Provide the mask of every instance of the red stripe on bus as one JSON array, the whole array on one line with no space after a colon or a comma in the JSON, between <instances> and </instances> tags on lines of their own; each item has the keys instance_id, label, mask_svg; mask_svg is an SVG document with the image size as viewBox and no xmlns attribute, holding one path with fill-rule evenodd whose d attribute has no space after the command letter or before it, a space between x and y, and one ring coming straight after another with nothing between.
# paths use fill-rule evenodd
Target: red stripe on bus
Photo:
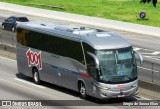
<instances>
[{"instance_id":1,"label":"red stripe on bus","mask_svg":"<svg viewBox=\"0 0 160 109\"><path fill-rule=\"evenodd\" d=\"M90 78L92 77L87 74L82 74L81 72L80 76L86 78Z\"/></svg>"}]
</instances>

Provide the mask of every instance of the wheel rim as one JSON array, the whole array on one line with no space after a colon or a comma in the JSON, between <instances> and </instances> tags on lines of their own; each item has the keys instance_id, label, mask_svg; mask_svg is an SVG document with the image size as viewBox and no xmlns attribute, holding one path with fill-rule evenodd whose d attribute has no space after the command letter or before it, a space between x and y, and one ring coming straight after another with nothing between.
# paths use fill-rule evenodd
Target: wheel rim
<instances>
[{"instance_id":1,"label":"wheel rim","mask_svg":"<svg viewBox=\"0 0 160 109\"><path fill-rule=\"evenodd\" d=\"M34 74L34 79L37 83L38 79L38 73L36 71Z\"/></svg>"},{"instance_id":2,"label":"wheel rim","mask_svg":"<svg viewBox=\"0 0 160 109\"><path fill-rule=\"evenodd\" d=\"M81 95L85 96L84 95L86 94L86 90L84 85L83 84L82 82L81 85L80 91Z\"/></svg>"},{"instance_id":3,"label":"wheel rim","mask_svg":"<svg viewBox=\"0 0 160 109\"><path fill-rule=\"evenodd\" d=\"M13 26L12 29L13 33L15 30Z\"/></svg>"}]
</instances>

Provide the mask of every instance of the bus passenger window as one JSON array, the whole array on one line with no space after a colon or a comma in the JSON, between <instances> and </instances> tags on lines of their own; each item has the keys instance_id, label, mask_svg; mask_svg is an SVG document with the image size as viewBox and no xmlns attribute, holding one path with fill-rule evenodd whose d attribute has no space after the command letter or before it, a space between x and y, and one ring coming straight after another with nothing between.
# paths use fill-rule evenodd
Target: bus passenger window
<instances>
[{"instance_id":1,"label":"bus passenger window","mask_svg":"<svg viewBox=\"0 0 160 109\"><path fill-rule=\"evenodd\" d=\"M87 62L87 68L88 72L90 75L91 76L96 79L97 77L96 70L96 66L94 61L91 56L90 58Z\"/></svg>"}]
</instances>

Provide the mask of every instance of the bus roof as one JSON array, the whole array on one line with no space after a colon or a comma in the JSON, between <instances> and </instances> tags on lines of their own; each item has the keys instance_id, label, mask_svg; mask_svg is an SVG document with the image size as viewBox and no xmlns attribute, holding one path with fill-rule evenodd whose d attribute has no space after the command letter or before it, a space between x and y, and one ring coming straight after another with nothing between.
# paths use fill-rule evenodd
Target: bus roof
<instances>
[{"instance_id":1,"label":"bus roof","mask_svg":"<svg viewBox=\"0 0 160 109\"><path fill-rule=\"evenodd\" d=\"M73 40L82 41L87 43L95 49L99 49L97 50L104 49L114 49L127 47L131 46L125 39L118 35L112 32L102 30L98 29L85 27L81 26L79 26L68 24L64 24L52 22L34 21L29 21L31 22L19 23L17 26L17 28L22 28L34 31L37 31L42 33L49 34L54 36L55 34L59 36L59 37L68 38Z\"/></svg>"}]
</instances>

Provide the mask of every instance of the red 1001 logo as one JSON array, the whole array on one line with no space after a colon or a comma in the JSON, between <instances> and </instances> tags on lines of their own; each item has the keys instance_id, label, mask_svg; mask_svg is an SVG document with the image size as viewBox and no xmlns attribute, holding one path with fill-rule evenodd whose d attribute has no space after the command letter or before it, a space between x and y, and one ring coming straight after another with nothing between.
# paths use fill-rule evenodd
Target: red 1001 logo
<instances>
[{"instance_id":1,"label":"red 1001 logo","mask_svg":"<svg viewBox=\"0 0 160 109\"><path fill-rule=\"evenodd\" d=\"M34 52L29 49L26 54L26 55L28 59L28 66L31 67L31 65L35 65L39 67L38 68L40 71L42 68L42 63L41 54L41 50L39 53L35 52Z\"/></svg>"}]
</instances>

